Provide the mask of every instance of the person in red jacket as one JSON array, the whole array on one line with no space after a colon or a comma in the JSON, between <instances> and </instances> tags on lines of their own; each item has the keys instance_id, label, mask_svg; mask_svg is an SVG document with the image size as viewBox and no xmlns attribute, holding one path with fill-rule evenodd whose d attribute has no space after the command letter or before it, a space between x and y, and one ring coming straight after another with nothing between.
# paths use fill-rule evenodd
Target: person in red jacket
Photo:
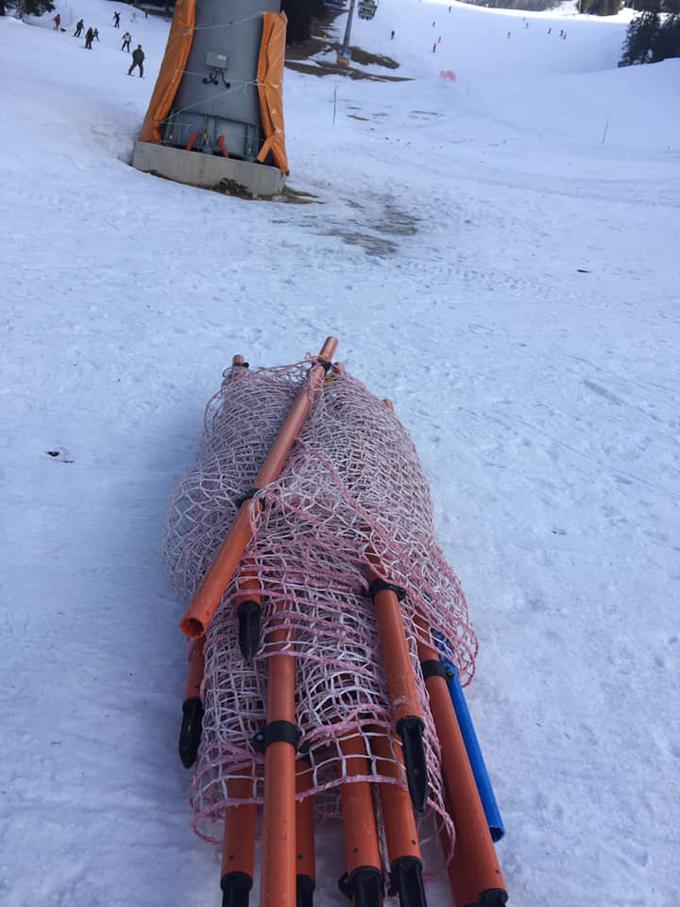
<instances>
[{"instance_id":1,"label":"person in red jacket","mask_svg":"<svg viewBox=\"0 0 680 907\"><path fill-rule=\"evenodd\" d=\"M55 24L54 26L55 30L60 30L61 18L59 13L57 13L53 20Z\"/></svg>"}]
</instances>

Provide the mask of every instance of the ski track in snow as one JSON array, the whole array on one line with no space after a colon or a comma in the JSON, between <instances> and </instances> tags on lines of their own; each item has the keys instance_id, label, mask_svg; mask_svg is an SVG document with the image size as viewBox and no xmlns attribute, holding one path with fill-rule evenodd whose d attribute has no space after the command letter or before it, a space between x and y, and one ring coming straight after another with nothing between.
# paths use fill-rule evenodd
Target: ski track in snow
<instances>
[{"instance_id":1,"label":"ski track in snow","mask_svg":"<svg viewBox=\"0 0 680 907\"><path fill-rule=\"evenodd\" d=\"M373 23L356 23L355 43L396 57L415 82L338 82L338 120L331 124L334 79L286 72L286 114L294 187L318 197L309 205L246 202L174 184L132 170L127 163L165 44L167 25L156 19L129 24L130 6L84 0L57 4L67 29L82 13L103 35L92 53L45 22L0 20L2 224L2 463L4 535L2 705L4 756L0 770L0 901L4 907L219 905L219 856L190 833L185 776L175 752L185 667L177 621L183 607L169 590L159 554L170 488L195 455L203 408L235 351L256 365L294 362L331 332L340 336L340 358L373 392L390 397L414 438L432 483L440 541L464 585L480 640L479 671L468 693L509 833L499 848L513 905L575 907L593 899L628 907L670 907L676 900L680 750L678 711L680 548L680 316L677 263L680 143L677 112L678 61L616 71L625 21L573 20L567 7L543 14L508 13L402 0L382 4ZM334 881L343 871L338 831L330 829L319 846L319 907L341 903ZM147 79L125 78L127 61L109 24L114 7L147 52ZM451 903L441 880L429 885L431 907ZM550 43L546 28L567 23L568 41ZM432 56L433 17L443 44ZM447 67L458 72L455 84L436 77Z\"/></svg>"}]
</instances>

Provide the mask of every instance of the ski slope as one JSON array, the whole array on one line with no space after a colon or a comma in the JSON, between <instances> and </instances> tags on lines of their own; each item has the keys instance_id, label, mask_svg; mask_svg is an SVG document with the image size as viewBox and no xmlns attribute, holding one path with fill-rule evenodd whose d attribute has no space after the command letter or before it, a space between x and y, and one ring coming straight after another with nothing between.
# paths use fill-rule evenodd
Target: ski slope
<instances>
[{"instance_id":1,"label":"ski slope","mask_svg":"<svg viewBox=\"0 0 680 907\"><path fill-rule=\"evenodd\" d=\"M166 503L175 480L193 462L204 408L234 352L256 365L294 362L332 332L340 337L340 358L373 392L389 397L412 434L432 484L440 542L463 583L480 640L479 671L468 692L508 830L499 850L514 906L577 907L591 901L636 907L670 907L677 901L680 653L680 318L677 253L680 224L680 61L617 70L626 20L574 19L572 5L539 15L406 0L383 0L372 23L357 21L352 43L400 62L398 71L366 66L366 72L405 76L404 82L356 81L286 72L285 98L292 188L314 195L312 204L248 202L169 183L127 165L166 41L167 24L155 18L131 23L132 7L98 0L58 1L66 34L51 30L51 21L0 19L0 194L2 306L3 531L0 812L0 903L5 907L158 907L219 904L219 856L191 834L185 774L175 753L185 669L178 619L183 607L169 590L160 556ZM343 870L338 834L329 829L320 847L318 907L342 903L334 883ZM146 79L128 78L119 40L126 27L146 51ZM69 34L81 14L102 36L91 52ZM430 907L450 904L442 882L429 882ZM110 27L114 8L123 12L120 32Z\"/></svg>"}]
</instances>

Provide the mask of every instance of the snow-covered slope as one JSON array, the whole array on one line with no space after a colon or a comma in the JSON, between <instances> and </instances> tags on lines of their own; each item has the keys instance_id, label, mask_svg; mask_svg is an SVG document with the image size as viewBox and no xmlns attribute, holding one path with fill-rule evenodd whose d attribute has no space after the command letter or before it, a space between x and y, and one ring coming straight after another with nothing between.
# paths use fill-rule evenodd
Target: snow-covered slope
<instances>
[{"instance_id":1,"label":"snow-covered slope","mask_svg":"<svg viewBox=\"0 0 680 907\"><path fill-rule=\"evenodd\" d=\"M680 197L679 62L616 70L625 23L574 19L564 12L524 15L404 0L384 0L373 23L357 22L353 43L394 56L412 82L386 83L286 74L286 108L293 187L316 195L315 205L250 203L169 183L132 170L127 163L165 43L167 26L155 18L131 23L132 7L95 0L58 5L67 26L82 15L102 33L92 52L46 23L0 19L0 122L3 458L3 611L0 901L8 907L218 905L218 856L190 834L185 775L175 754L185 650L176 626L181 607L168 589L159 555L166 501L177 476L192 462L204 405L235 351L259 365L295 361L330 332L340 335L342 360L375 392L389 396L412 432L433 485L441 541L468 594L482 649L470 698L509 829L500 851L514 905L576 907L586 902L669 907L676 899L678 776L680 753L677 608L680 597L680 321L677 262ZM110 19L115 8L147 53L147 79L131 78ZM334 881L342 871L339 848L322 847L320 906L339 903ZM432 883L432 907L448 904L444 887Z\"/></svg>"}]
</instances>

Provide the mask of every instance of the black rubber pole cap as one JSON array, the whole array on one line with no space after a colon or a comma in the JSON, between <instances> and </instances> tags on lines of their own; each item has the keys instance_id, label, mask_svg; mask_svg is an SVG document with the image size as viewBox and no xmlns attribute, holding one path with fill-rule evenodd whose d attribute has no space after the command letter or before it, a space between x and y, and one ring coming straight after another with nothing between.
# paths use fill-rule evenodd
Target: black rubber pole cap
<instances>
[{"instance_id":1,"label":"black rubber pole cap","mask_svg":"<svg viewBox=\"0 0 680 907\"><path fill-rule=\"evenodd\" d=\"M222 877L220 886L223 893L222 902L222 907L248 907L249 903L249 894L252 887L252 878L248 874L240 872L232 872L226 874Z\"/></svg>"},{"instance_id":2,"label":"black rubber pole cap","mask_svg":"<svg viewBox=\"0 0 680 907\"><path fill-rule=\"evenodd\" d=\"M428 794L428 774L423 734L424 726L422 719L415 717L408 717L399 722L397 729L402 741L405 768L408 788L416 815L422 815L425 810Z\"/></svg>"},{"instance_id":3,"label":"black rubber pole cap","mask_svg":"<svg viewBox=\"0 0 680 907\"><path fill-rule=\"evenodd\" d=\"M260 628L261 606L256 602L250 600L239 603L237 611L239 626L239 646L245 660L252 661L260 646Z\"/></svg>"},{"instance_id":4,"label":"black rubber pole cap","mask_svg":"<svg viewBox=\"0 0 680 907\"><path fill-rule=\"evenodd\" d=\"M179 755L184 767L189 768L194 764L197 754L201 738L202 729L203 707L199 697L194 697L183 702L183 714L179 739Z\"/></svg>"},{"instance_id":5,"label":"black rubber pole cap","mask_svg":"<svg viewBox=\"0 0 680 907\"><path fill-rule=\"evenodd\" d=\"M297 874L296 879L296 907L313 907L315 883L314 879L306 875Z\"/></svg>"},{"instance_id":6,"label":"black rubber pole cap","mask_svg":"<svg viewBox=\"0 0 680 907\"><path fill-rule=\"evenodd\" d=\"M342 893L352 901L353 907L382 907L383 902L384 888L382 873L378 868L370 866L356 868L350 875L344 874L339 881L339 887Z\"/></svg>"},{"instance_id":7,"label":"black rubber pole cap","mask_svg":"<svg viewBox=\"0 0 680 907\"><path fill-rule=\"evenodd\" d=\"M508 893L503 889L497 889L489 889L481 893L477 903L477 907L503 907L508 901Z\"/></svg>"},{"instance_id":8,"label":"black rubber pole cap","mask_svg":"<svg viewBox=\"0 0 680 907\"><path fill-rule=\"evenodd\" d=\"M400 907L427 907L427 901L424 888L422 863L418 858L408 856L399 858L392 864L390 880L390 896L398 896Z\"/></svg>"}]
</instances>

